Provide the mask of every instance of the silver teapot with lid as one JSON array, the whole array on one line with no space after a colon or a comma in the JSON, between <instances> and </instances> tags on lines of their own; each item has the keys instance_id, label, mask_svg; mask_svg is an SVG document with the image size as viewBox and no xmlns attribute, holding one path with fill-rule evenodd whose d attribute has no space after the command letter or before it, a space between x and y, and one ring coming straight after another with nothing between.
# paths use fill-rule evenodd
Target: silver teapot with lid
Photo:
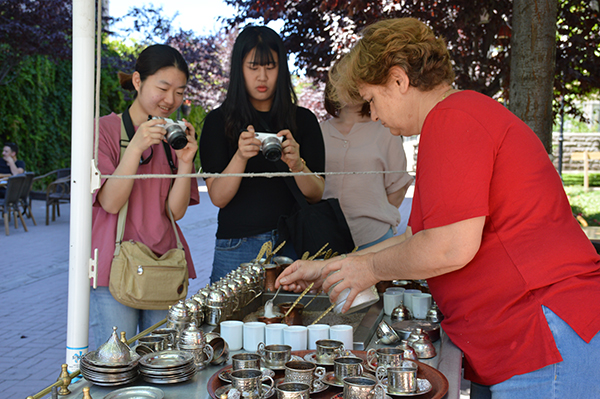
<instances>
[{"instance_id":1,"label":"silver teapot with lid","mask_svg":"<svg viewBox=\"0 0 600 399\"><path fill-rule=\"evenodd\" d=\"M225 292L217 287L212 287L207 297L205 312L205 322L210 325L218 325L220 321L225 320L227 312L227 306L228 302L227 297Z\"/></svg>"},{"instance_id":2,"label":"silver teapot with lid","mask_svg":"<svg viewBox=\"0 0 600 399\"><path fill-rule=\"evenodd\" d=\"M193 297L186 299L185 302L186 308L190 317L190 321L195 321L197 326L201 326L204 321L204 309L197 300Z\"/></svg>"},{"instance_id":3,"label":"silver teapot with lid","mask_svg":"<svg viewBox=\"0 0 600 399\"><path fill-rule=\"evenodd\" d=\"M205 333L197 327L196 323L193 319L186 328L181 332L177 346L179 350L190 352L194 355L194 360L197 370L201 370L205 368L208 363L213 359L213 348L206 341Z\"/></svg>"},{"instance_id":4,"label":"silver teapot with lid","mask_svg":"<svg viewBox=\"0 0 600 399\"><path fill-rule=\"evenodd\" d=\"M167 317L167 321L166 328L173 328L177 330L179 335L181 331L187 327L191 320L191 317L189 313L185 304L185 300L181 299L175 305L171 306L168 312Z\"/></svg>"}]
</instances>

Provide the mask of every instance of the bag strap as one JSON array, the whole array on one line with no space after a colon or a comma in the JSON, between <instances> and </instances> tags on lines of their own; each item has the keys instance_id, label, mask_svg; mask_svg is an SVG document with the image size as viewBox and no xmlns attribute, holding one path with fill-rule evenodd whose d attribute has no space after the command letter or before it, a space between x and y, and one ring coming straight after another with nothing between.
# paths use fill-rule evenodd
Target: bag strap
<instances>
[{"instance_id":1,"label":"bag strap","mask_svg":"<svg viewBox=\"0 0 600 399\"><path fill-rule=\"evenodd\" d=\"M300 206L302 208L306 208L310 205L296 183L294 177L284 177L283 179L290 190L296 201ZM285 163L281 162L282 163L277 163L277 168L282 172L287 172L290 170L284 169Z\"/></svg>"},{"instance_id":2,"label":"bag strap","mask_svg":"<svg viewBox=\"0 0 600 399\"><path fill-rule=\"evenodd\" d=\"M128 209L128 199L119 212L115 245L115 249L114 256L117 256L119 254L121 245L123 239L126 217ZM168 199L166 205L168 210L170 219L175 233L177 242L177 247L180 249L184 249L180 239L171 210L168 204ZM121 128L121 151L120 156L122 157L126 149L127 145L123 146L123 137L127 138L128 134L125 124L124 118L122 119ZM170 151L166 153L170 156ZM150 155L147 159L148 161L151 157ZM127 144L130 140L126 140Z\"/></svg>"}]
</instances>

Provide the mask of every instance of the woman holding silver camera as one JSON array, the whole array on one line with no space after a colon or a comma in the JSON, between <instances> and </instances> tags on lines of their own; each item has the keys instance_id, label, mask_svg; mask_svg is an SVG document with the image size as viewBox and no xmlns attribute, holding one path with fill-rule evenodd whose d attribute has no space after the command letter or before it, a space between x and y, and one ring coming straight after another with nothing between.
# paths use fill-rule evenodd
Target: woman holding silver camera
<instances>
[{"instance_id":1,"label":"woman holding silver camera","mask_svg":"<svg viewBox=\"0 0 600 399\"><path fill-rule=\"evenodd\" d=\"M93 195L92 250L98 248L98 265L97 288L90 291L91 326L97 348L108 339L114 325L131 337L165 318L168 310L144 310L128 307L115 300L108 289L111 264L113 258L119 212L128 200L128 206L123 241L132 240L144 243L159 256L178 245L167 207L168 206L175 220L181 219L189 206L200 203L196 178L182 177L174 179L103 179L101 188ZM188 174L193 172L193 159L197 149L194 126L185 121L187 143L179 143L172 148L166 141L165 118L169 117L181 105L189 76L187 63L176 49L165 45L152 45L140 53L133 75L120 74L121 86L128 90L135 90L135 100L123 114L112 113L99 119L98 167L103 175L170 174ZM188 246L178 226L178 233L185 250L189 277L196 278L195 272ZM121 157L121 138L122 120L126 130L129 121L133 135Z\"/></svg>"},{"instance_id":2,"label":"woman holding silver camera","mask_svg":"<svg viewBox=\"0 0 600 399\"><path fill-rule=\"evenodd\" d=\"M324 170L325 151L320 127L314 114L307 109L297 106L297 99L293 89L283 42L277 33L270 28L252 26L243 30L237 38L232 53L229 89L224 104L207 115L202 131L200 151L203 172L220 174L275 172L287 171L308 173L307 175L282 178L244 178L235 176L205 179L212 203L220 208L211 282L217 281L242 263L255 259L265 241L271 241L274 246L278 239L277 224L280 216L290 214L296 202L284 179L293 179L309 203L318 202L322 197L324 180L308 172ZM281 139L281 156L271 153L265 146L277 147L272 136L266 135L267 141L258 139L255 133L270 133ZM279 253L295 259L296 255L289 242Z\"/></svg>"}]
</instances>

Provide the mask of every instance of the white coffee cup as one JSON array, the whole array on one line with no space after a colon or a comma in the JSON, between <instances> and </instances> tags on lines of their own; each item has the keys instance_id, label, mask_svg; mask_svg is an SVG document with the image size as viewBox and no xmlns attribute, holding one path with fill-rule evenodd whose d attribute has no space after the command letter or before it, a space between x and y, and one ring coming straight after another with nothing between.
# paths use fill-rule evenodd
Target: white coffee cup
<instances>
[{"instance_id":1,"label":"white coffee cup","mask_svg":"<svg viewBox=\"0 0 600 399\"><path fill-rule=\"evenodd\" d=\"M243 326L243 346L244 350L254 352L258 346L259 343L265 341L265 328L266 324L262 322L246 322Z\"/></svg>"},{"instance_id":2,"label":"white coffee cup","mask_svg":"<svg viewBox=\"0 0 600 399\"><path fill-rule=\"evenodd\" d=\"M284 328L283 332L284 336L284 344L291 346L293 351L300 350L307 350L307 326L302 326L295 325Z\"/></svg>"},{"instance_id":3,"label":"white coffee cup","mask_svg":"<svg viewBox=\"0 0 600 399\"><path fill-rule=\"evenodd\" d=\"M395 292L404 293L405 289L406 288L398 287L388 287L385 292Z\"/></svg>"},{"instance_id":4,"label":"white coffee cup","mask_svg":"<svg viewBox=\"0 0 600 399\"><path fill-rule=\"evenodd\" d=\"M430 308L432 302L432 298L431 294L425 293L418 293L412 295L413 318L418 319L425 319Z\"/></svg>"},{"instance_id":5,"label":"white coffee cup","mask_svg":"<svg viewBox=\"0 0 600 399\"><path fill-rule=\"evenodd\" d=\"M236 351L242 349L243 343L243 327L244 323L240 321L234 320L228 320L220 323L220 334L221 336L229 346L229 350Z\"/></svg>"},{"instance_id":6,"label":"white coffee cup","mask_svg":"<svg viewBox=\"0 0 600 399\"><path fill-rule=\"evenodd\" d=\"M384 311L385 315L391 316L393 309L399 305L403 303L403 292L391 291L387 291L383 293L383 297Z\"/></svg>"},{"instance_id":7,"label":"white coffee cup","mask_svg":"<svg viewBox=\"0 0 600 399\"><path fill-rule=\"evenodd\" d=\"M308 350L316 350L316 341L329 339L330 331L330 326L325 324L315 324L307 326L308 334Z\"/></svg>"},{"instance_id":8,"label":"white coffee cup","mask_svg":"<svg viewBox=\"0 0 600 399\"><path fill-rule=\"evenodd\" d=\"M336 325L330 327L329 335L331 340L335 340L343 342L345 350L351 350L354 348L353 331L353 327L349 325Z\"/></svg>"},{"instance_id":9,"label":"white coffee cup","mask_svg":"<svg viewBox=\"0 0 600 399\"><path fill-rule=\"evenodd\" d=\"M413 313L412 302L412 295L415 294L422 293L420 290L416 289L406 289L403 294L403 303L406 308L411 312L411 315Z\"/></svg>"},{"instance_id":10,"label":"white coffee cup","mask_svg":"<svg viewBox=\"0 0 600 399\"><path fill-rule=\"evenodd\" d=\"M284 337L283 330L289 325L281 323L273 323L265 325L265 341L266 345L279 345L284 344Z\"/></svg>"}]
</instances>

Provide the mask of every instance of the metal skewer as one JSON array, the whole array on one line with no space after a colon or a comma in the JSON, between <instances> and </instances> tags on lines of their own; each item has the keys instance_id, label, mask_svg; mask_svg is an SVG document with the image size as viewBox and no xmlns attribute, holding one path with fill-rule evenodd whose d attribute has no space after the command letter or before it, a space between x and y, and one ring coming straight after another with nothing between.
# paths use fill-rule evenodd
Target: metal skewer
<instances>
[{"instance_id":1,"label":"metal skewer","mask_svg":"<svg viewBox=\"0 0 600 399\"><path fill-rule=\"evenodd\" d=\"M336 304L334 302L330 307L323 312L318 318L311 323L311 325L315 324L318 322L327 314L334 308Z\"/></svg>"},{"instance_id":2,"label":"metal skewer","mask_svg":"<svg viewBox=\"0 0 600 399\"><path fill-rule=\"evenodd\" d=\"M288 316L291 311L298 303L309 291L314 285L314 282L313 282L304 290L291 306L284 315L284 319Z\"/></svg>"}]
</instances>

